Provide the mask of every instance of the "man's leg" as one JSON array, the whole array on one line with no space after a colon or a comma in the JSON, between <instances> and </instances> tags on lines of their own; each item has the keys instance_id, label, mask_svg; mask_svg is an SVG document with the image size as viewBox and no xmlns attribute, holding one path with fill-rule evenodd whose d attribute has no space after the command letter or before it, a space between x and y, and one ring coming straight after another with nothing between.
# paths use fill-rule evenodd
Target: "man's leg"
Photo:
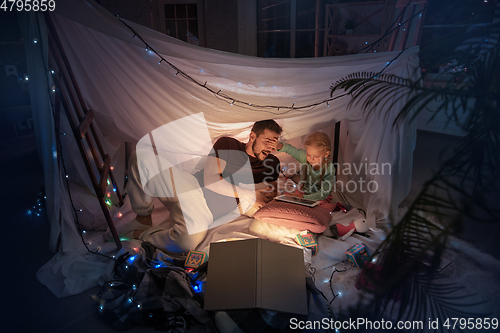
<instances>
[{"instance_id":1,"label":"man's leg","mask_svg":"<svg viewBox=\"0 0 500 333\"><path fill-rule=\"evenodd\" d=\"M207 233L208 227L203 231L192 234L189 234L181 207L177 199L168 198L159 198L162 203L166 206L170 213L170 217L167 222L156 227L154 227L140 234L139 239L150 243L166 252L184 253L194 249L205 237Z\"/></svg>"},{"instance_id":2,"label":"man's leg","mask_svg":"<svg viewBox=\"0 0 500 333\"><path fill-rule=\"evenodd\" d=\"M153 210L153 196L157 197L170 211L170 218L167 224L159 225L144 232L140 230L134 231L134 236L140 239L151 243L161 249L172 252L186 252L195 248L204 238L213 219L202 192L195 177L179 170L174 167L164 170L150 178L144 191L140 178L140 171L147 176L158 170L156 158L152 156L145 158L141 154L141 159L137 161L137 155L133 153L130 160L130 175L128 189L132 210L138 215L136 219L142 223L152 225L151 214ZM182 206L179 199L183 200Z\"/></svg>"},{"instance_id":3,"label":"man's leg","mask_svg":"<svg viewBox=\"0 0 500 333\"><path fill-rule=\"evenodd\" d=\"M133 152L130 157L129 162L129 167L130 165L127 187L127 194L129 198L133 212L137 214L136 220L141 223L147 225L152 226L151 214L154 208L153 201L153 197L145 193L141 184L139 168L136 152ZM141 229L136 231L142 233ZM137 237L135 232L133 237Z\"/></svg>"}]
</instances>

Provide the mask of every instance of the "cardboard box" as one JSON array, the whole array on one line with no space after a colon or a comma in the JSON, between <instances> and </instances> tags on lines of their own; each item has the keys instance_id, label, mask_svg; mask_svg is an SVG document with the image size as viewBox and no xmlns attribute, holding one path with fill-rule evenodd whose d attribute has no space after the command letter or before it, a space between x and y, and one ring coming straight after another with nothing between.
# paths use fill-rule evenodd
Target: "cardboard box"
<instances>
[{"instance_id":1,"label":"cardboard box","mask_svg":"<svg viewBox=\"0 0 500 333\"><path fill-rule=\"evenodd\" d=\"M357 244L348 249L345 253L350 264L355 267L358 268L362 268L365 262L371 262L372 259L368 251L368 250L364 244Z\"/></svg>"},{"instance_id":2,"label":"cardboard box","mask_svg":"<svg viewBox=\"0 0 500 333\"><path fill-rule=\"evenodd\" d=\"M304 260L304 255L302 249L272 242L259 238L225 242L211 243L206 286L204 309L209 311L222 310L261 308L267 310L300 314L308 314Z\"/></svg>"}]
</instances>

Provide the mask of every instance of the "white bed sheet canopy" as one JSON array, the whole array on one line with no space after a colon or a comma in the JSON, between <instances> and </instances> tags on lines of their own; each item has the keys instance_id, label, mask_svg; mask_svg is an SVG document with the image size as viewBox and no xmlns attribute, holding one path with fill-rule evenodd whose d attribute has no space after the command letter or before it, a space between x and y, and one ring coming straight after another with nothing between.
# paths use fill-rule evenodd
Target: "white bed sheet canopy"
<instances>
[{"instance_id":1,"label":"white bed sheet canopy","mask_svg":"<svg viewBox=\"0 0 500 333\"><path fill-rule=\"evenodd\" d=\"M347 109L348 96L329 101L331 83L349 74L360 71L378 72L387 66L383 72L411 78L417 78L419 62L416 48L406 50L398 57L399 52L374 53L318 58L286 59L268 59L238 55L191 45L125 20L158 54L183 72L214 90L250 104L246 106L223 99L180 75L156 54L145 49L145 44L121 21L92 1L72 0L58 3L56 11L50 13L87 105L95 112L95 123L102 135L104 148L110 155L117 179L122 183L124 168L124 142L136 142L153 130L181 118L202 112L206 120L212 139L227 134L246 142L252 123L258 120L273 118L284 127L283 140L298 138L318 129L333 136L334 123L342 121L339 164L365 165L390 163L392 170L378 175L364 174L364 167L359 175L339 174L338 179L345 183L349 180L376 180L379 189L374 193L366 192L345 193L352 203L366 211L368 217L386 217L392 214L411 188L412 157L416 134L416 124L407 122L404 126L394 129L392 124L405 99L393 103L385 116L366 116L358 105ZM48 286L58 297L81 291L95 283L98 275L91 272L102 270L105 264L86 259L79 268L81 276L87 276L87 285L76 287L77 282L64 277L76 261L87 253L75 224L73 211L65 186L64 173L53 154L56 146L49 85L45 53L47 44L43 17L32 14L23 17L27 49L31 95L38 146L44 170L47 199L47 211L51 229L50 248L55 252L60 234L61 245L55 257L39 273L39 281L48 281L48 274L60 275L66 287ZM67 165L72 165L70 179L91 187L78 151L69 135L61 139ZM254 105L273 105L281 108L259 108ZM102 219L100 209L91 213ZM67 123L60 125L70 133ZM301 108L319 102L315 107ZM31 43L35 38L42 43ZM293 105L293 109L282 108Z\"/></svg>"}]
</instances>

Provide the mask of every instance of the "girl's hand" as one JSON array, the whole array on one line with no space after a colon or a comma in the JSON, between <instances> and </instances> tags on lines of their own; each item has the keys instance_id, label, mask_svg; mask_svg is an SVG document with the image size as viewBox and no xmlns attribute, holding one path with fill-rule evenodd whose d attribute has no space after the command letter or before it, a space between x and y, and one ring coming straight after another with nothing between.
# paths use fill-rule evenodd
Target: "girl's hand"
<instances>
[{"instance_id":1,"label":"girl's hand","mask_svg":"<svg viewBox=\"0 0 500 333\"><path fill-rule=\"evenodd\" d=\"M303 194L298 188L293 192L288 193L286 194L291 196L303 198Z\"/></svg>"}]
</instances>

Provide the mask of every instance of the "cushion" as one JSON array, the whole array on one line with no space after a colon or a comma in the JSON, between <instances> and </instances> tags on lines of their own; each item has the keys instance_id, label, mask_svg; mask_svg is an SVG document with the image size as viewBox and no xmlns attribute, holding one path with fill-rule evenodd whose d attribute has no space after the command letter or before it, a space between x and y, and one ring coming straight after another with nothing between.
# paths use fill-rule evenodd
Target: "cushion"
<instances>
[{"instance_id":1,"label":"cushion","mask_svg":"<svg viewBox=\"0 0 500 333\"><path fill-rule=\"evenodd\" d=\"M249 231L251 234L261 238L276 242L282 242L286 239L291 240L295 245L295 236L304 230L300 230L284 226L265 222L261 220L254 218L249 227Z\"/></svg>"},{"instance_id":2,"label":"cushion","mask_svg":"<svg viewBox=\"0 0 500 333\"><path fill-rule=\"evenodd\" d=\"M319 206L311 207L280 201L275 199L270 202L258 210L254 215L255 218L268 223L284 226L295 229L302 230L308 230L314 233L321 233L326 230L331 218L329 210Z\"/></svg>"}]
</instances>

